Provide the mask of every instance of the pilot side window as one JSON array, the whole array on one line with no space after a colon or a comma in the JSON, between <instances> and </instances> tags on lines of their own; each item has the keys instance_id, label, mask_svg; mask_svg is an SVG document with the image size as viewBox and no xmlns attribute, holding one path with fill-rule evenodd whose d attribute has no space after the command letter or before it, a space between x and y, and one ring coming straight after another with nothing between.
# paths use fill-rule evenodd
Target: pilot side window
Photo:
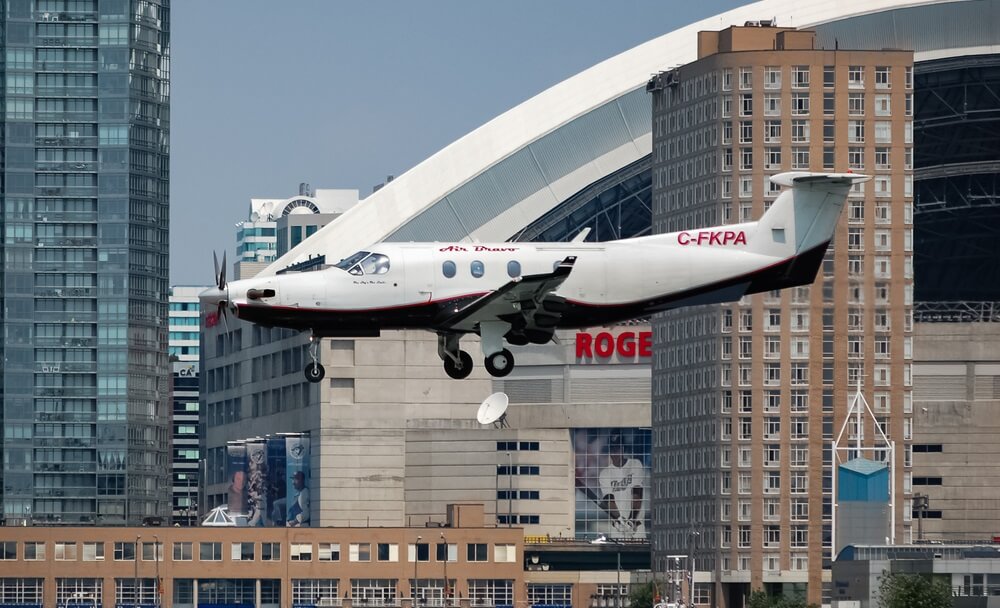
<instances>
[{"instance_id":1,"label":"pilot side window","mask_svg":"<svg viewBox=\"0 0 1000 608\"><path fill-rule=\"evenodd\" d=\"M360 265L365 275L378 275L387 273L389 269L389 258L382 254L374 253L363 260Z\"/></svg>"},{"instance_id":2,"label":"pilot side window","mask_svg":"<svg viewBox=\"0 0 1000 608\"><path fill-rule=\"evenodd\" d=\"M521 276L521 266L519 262L513 260L508 262L507 267L507 271L508 275L512 278L516 278Z\"/></svg>"},{"instance_id":3,"label":"pilot side window","mask_svg":"<svg viewBox=\"0 0 1000 608\"><path fill-rule=\"evenodd\" d=\"M478 260L471 261L470 267L471 275L475 278L481 278L484 274L484 266L483 262Z\"/></svg>"},{"instance_id":4,"label":"pilot side window","mask_svg":"<svg viewBox=\"0 0 1000 608\"><path fill-rule=\"evenodd\" d=\"M443 275L447 278L451 278L455 277L457 271L456 264L452 261L449 260L442 263L442 271Z\"/></svg>"}]
</instances>

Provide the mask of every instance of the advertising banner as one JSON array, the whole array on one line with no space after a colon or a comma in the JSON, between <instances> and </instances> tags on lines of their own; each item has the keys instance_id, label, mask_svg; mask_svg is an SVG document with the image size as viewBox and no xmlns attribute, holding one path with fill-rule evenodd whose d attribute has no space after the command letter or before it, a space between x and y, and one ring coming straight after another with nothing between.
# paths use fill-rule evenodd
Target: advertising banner
<instances>
[{"instance_id":1,"label":"advertising banner","mask_svg":"<svg viewBox=\"0 0 1000 608\"><path fill-rule=\"evenodd\" d=\"M287 483L286 491L287 503L287 508L285 516L285 524L289 527L308 527L310 523L310 492L309 485L311 481L310 458L310 440L308 436L290 436L285 438Z\"/></svg>"},{"instance_id":2,"label":"advertising banner","mask_svg":"<svg viewBox=\"0 0 1000 608\"><path fill-rule=\"evenodd\" d=\"M247 505L246 512L249 526L263 526L267 525L266 511L267 507L268 465L266 455L266 444L264 440L251 440L246 443L247 465Z\"/></svg>"},{"instance_id":3,"label":"advertising banner","mask_svg":"<svg viewBox=\"0 0 1000 608\"><path fill-rule=\"evenodd\" d=\"M286 449L284 437L268 437L267 442L267 488L265 526L271 526L284 527L286 511Z\"/></svg>"},{"instance_id":4,"label":"advertising banner","mask_svg":"<svg viewBox=\"0 0 1000 608\"><path fill-rule=\"evenodd\" d=\"M577 537L592 538L603 534L610 538L631 539L647 539L650 526L649 516L651 457L651 430L643 428L586 428L570 430L574 452L576 499L575 533Z\"/></svg>"},{"instance_id":5,"label":"advertising banner","mask_svg":"<svg viewBox=\"0 0 1000 608\"><path fill-rule=\"evenodd\" d=\"M233 515L247 513L247 455L246 446L242 444L227 444L226 474L229 485L227 489L227 496L228 512Z\"/></svg>"}]
</instances>

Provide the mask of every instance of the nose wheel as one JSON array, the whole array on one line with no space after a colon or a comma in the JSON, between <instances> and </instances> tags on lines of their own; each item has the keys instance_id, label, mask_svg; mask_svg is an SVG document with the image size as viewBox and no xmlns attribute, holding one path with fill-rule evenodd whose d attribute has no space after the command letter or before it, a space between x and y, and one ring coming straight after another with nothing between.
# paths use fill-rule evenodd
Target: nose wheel
<instances>
[{"instance_id":1,"label":"nose wheel","mask_svg":"<svg viewBox=\"0 0 1000 608\"><path fill-rule=\"evenodd\" d=\"M465 351L460 350L454 359L450 356L446 357L443 362L443 366L445 371L448 376L454 379L462 379L466 378L471 374L473 367L473 363L471 355Z\"/></svg>"},{"instance_id":2,"label":"nose wheel","mask_svg":"<svg viewBox=\"0 0 1000 608\"><path fill-rule=\"evenodd\" d=\"M503 377L509 374L514 369L514 358L510 351L505 348L500 351L486 357L484 361L484 365L489 374L495 377Z\"/></svg>"},{"instance_id":3,"label":"nose wheel","mask_svg":"<svg viewBox=\"0 0 1000 608\"><path fill-rule=\"evenodd\" d=\"M319 383L325 376L325 369L319 361L318 355L320 341L313 335L311 335L308 350L308 354L312 361L304 367L304 375L306 380L312 383Z\"/></svg>"}]
</instances>

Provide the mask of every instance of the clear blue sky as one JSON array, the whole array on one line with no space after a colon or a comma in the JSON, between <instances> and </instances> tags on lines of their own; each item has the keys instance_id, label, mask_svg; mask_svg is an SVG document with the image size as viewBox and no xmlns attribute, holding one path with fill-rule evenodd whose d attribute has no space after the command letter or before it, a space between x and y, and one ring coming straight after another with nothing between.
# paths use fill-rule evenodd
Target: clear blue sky
<instances>
[{"instance_id":1,"label":"clear blue sky","mask_svg":"<svg viewBox=\"0 0 1000 608\"><path fill-rule=\"evenodd\" d=\"M398 175L490 119L551 86L603 60L681 26L745 3L732 0L627 0L365 1L303 0L292 2L265 0L176 1L171 8L171 284L209 284L212 280L212 251L235 253L235 223L245 218L252 197L284 198L296 194L299 182L308 182L315 188L357 188L363 198L387 175Z\"/></svg>"}]
</instances>

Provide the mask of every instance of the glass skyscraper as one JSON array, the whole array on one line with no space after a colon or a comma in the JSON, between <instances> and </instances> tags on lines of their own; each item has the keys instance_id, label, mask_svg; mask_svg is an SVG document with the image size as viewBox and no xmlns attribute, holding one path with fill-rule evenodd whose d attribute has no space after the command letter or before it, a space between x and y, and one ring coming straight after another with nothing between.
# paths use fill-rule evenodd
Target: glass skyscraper
<instances>
[{"instance_id":1,"label":"glass skyscraper","mask_svg":"<svg viewBox=\"0 0 1000 608\"><path fill-rule=\"evenodd\" d=\"M147 517L165 517L169 511L169 370L167 357L169 94L169 0L6 0L0 20L3 50L2 199L0 218L0 322L3 326L0 380L0 423L3 429L2 516L7 523L98 524L140 523Z\"/></svg>"}]
</instances>

